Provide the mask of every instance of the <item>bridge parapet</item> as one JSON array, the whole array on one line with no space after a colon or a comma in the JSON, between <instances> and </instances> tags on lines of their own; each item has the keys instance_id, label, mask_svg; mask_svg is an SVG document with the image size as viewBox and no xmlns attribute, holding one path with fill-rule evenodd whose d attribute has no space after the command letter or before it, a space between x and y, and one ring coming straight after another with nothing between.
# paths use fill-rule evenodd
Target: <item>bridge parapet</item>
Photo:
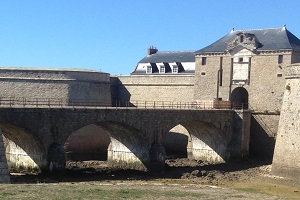
<instances>
[{"instance_id":1,"label":"bridge parapet","mask_svg":"<svg viewBox=\"0 0 300 200\"><path fill-rule=\"evenodd\" d=\"M117 108L134 108L157 109L211 109L243 109L248 108L248 104L242 104L232 103L229 101L222 101L218 100L206 101L181 102L167 101L135 101L125 102L117 101L113 104L109 101L90 100L82 99L76 99L68 100L61 98L38 98L16 97L0 97L0 107L47 107L51 108L62 107L77 107L106 108L110 107Z\"/></svg>"}]
</instances>

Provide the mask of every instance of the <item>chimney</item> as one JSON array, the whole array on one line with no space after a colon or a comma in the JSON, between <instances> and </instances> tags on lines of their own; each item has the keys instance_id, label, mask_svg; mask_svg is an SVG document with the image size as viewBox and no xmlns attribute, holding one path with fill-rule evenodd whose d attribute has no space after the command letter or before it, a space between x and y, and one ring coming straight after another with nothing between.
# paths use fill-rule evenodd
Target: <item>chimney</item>
<instances>
[{"instance_id":1,"label":"chimney","mask_svg":"<svg viewBox=\"0 0 300 200\"><path fill-rule=\"evenodd\" d=\"M151 55L156 53L158 51L156 47L152 46L151 45L148 49L147 55Z\"/></svg>"}]
</instances>

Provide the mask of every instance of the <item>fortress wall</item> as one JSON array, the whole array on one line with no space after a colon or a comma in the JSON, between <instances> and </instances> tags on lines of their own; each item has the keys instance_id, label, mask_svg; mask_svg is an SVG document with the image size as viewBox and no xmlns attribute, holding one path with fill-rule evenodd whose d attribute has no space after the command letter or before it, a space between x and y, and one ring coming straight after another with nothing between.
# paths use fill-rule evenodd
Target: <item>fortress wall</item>
<instances>
[{"instance_id":1,"label":"fortress wall","mask_svg":"<svg viewBox=\"0 0 300 200\"><path fill-rule=\"evenodd\" d=\"M288 177L296 179L300 179L300 155L299 157L300 149L300 117L299 112L300 104L299 100L300 96L300 63L294 64L288 67L286 79L285 90L281 112L278 131L274 154L272 168L272 173L275 175Z\"/></svg>"},{"instance_id":2,"label":"fortress wall","mask_svg":"<svg viewBox=\"0 0 300 200\"><path fill-rule=\"evenodd\" d=\"M206 65L202 65L201 63L202 61L202 57L198 56L196 56L195 60L196 64L195 73L195 79L194 98L196 100L212 100L217 97L217 77L220 64L220 56L210 56L206 58ZM231 66L227 66L225 67L229 67Z\"/></svg>"},{"instance_id":3,"label":"fortress wall","mask_svg":"<svg viewBox=\"0 0 300 200\"><path fill-rule=\"evenodd\" d=\"M105 102L109 104L111 103L109 74L95 71L70 69L42 69L20 68L2 68L0 70L0 97L5 98L16 98L20 99L25 98L28 100L38 98L51 98L60 99L64 101L74 100L98 102Z\"/></svg>"},{"instance_id":4,"label":"fortress wall","mask_svg":"<svg viewBox=\"0 0 300 200\"><path fill-rule=\"evenodd\" d=\"M163 75L151 75L147 76L143 75L141 76L137 75L129 76L118 76L119 80L117 88L117 92L118 100L123 101L121 102L129 101L133 103L137 102L154 101L159 101L182 102L193 102L194 82L194 75Z\"/></svg>"},{"instance_id":5,"label":"fortress wall","mask_svg":"<svg viewBox=\"0 0 300 200\"><path fill-rule=\"evenodd\" d=\"M256 111L279 111L281 107L284 90L285 81L284 77L286 73L286 66L291 65L291 53L281 53L270 53L266 54L262 53L258 56L254 56L251 61L250 83L247 89L249 93L249 103L252 109ZM283 54L283 63L278 64L278 56Z\"/></svg>"},{"instance_id":6,"label":"fortress wall","mask_svg":"<svg viewBox=\"0 0 300 200\"><path fill-rule=\"evenodd\" d=\"M254 110L255 114L252 116L251 123L251 131L250 154L254 156L259 156L272 158L274 149L275 139L278 127L280 110L281 108L283 95L285 88L285 80L286 68L293 62L299 61L300 57L298 52L284 51L286 52L261 52L258 54L251 54L251 61L249 70L250 74L249 79L249 84L243 86L248 92L250 109ZM218 71L220 67L221 56L222 58L222 67L223 71L222 82L222 86L219 86L219 95L218 97L224 100L228 99L231 91L240 86L238 85L231 85L231 60L233 57L229 54L211 55L196 56L195 85L195 89L194 96L195 100L211 100L217 97ZM278 64L278 56L283 54L283 62ZM206 65L202 65L202 57L206 57ZM238 54L233 56L238 57Z\"/></svg>"}]
</instances>

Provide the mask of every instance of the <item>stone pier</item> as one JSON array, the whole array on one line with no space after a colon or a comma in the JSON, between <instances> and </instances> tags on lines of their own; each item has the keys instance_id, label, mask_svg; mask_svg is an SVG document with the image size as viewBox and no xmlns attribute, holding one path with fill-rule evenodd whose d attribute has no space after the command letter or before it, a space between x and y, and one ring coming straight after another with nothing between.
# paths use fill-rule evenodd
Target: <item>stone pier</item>
<instances>
[{"instance_id":1,"label":"stone pier","mask_svg":"<svg viewBox=\"0 0 300 200\"><path fill-rule=\"evenodd\" d=\"M280 176L298 179L300 178L300 63L287 66L286 82L285 89L281 111L279 124L274 154L272 166L272 174Z\"/></svg>"},{"instance_id":2,"label":"stone pier","mask_svg":"<svg viewBox=\"0 0 300 200\"><path fill-rule=\"evenodd\" d=\"M7 161L5 151L3 140L2 132L0 128L0 183L10 183L10 175L9 173Z\"/></svg>"}]
</instances>

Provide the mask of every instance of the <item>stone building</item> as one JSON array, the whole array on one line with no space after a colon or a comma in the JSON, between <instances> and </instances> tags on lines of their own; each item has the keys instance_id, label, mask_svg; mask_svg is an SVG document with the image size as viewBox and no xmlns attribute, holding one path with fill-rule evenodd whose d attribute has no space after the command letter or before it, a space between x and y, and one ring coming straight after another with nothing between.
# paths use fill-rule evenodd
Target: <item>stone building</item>
<instances>
[{"instance_id":1,"label":"stone building","mask_svg":"<svg viewBox=\"0 0 300 200\"><path fill-rule=\"evenodd\" d=\"M112 87L112 95L113 103L125 106L129 103L136 106L148 104L149 106L154 104L155 101L157 105L162 103L160 102L165 102L169 103L174 102L193 102L195 64L195 58L194 51L158 51L158 49L154 47L150 47L146 56L138 62L136 67L130 76L125 76L111 77Z\"/></svg>"},{"instance_id":2,"label":"stone building","mask_svg":"<svg viewBox=\"0 0 300 200\"><path fill-rule=\"evenodd\" d=\"M230 100L235 106L237 103L253 110L253 116L251 122L251 139L252 153L256 155L268 156L272 157L275 142L274 137L276 136L279 118L279 112L281 108L283 94L285 89L285 79L286 67L294 63L300 62L300 40L284 27L282 28L263 29L251 30L234 30L212 44L195 52L196 59L194 100L199 101L210 100L214 99L221 100Z\"/></svg>"},{"instance_id":3,"label":"stone building","mask_svg":"<svg viewBox=\"0 0 300 200\"><path fill-rule=\"evenodd\" d=\"M285 89L285 79L286 67L294 63L300 62L300 40L294 35L284 27L280 28L271 28L251 30L233 30L228 34L210 45L195 52L159 52L156 48L150 47L148 50L148 55L138 62L137 66L131 76L123 76L115 77L114 82L115 99L123 101L137 102L154 101L193 102L200 102L229 101L237 108L243 107L253 110L251 125L251 135L250 150L252 155L272 158L273 154L283 94ZM177 73L176 66L179 67L179 63L185 66L191 66L195 60L195 68L185 68ZM185 65L185 62L191 64Z\"/></svg>"},{"instance_id":4,"label":"stone building","mask_svg":"<svg viewBox=\"0 0 300 200\"><path fill-rule=\"evenodd\" d=\"M160 53L156 47L150 46L148 49L147 55L143 59L139 61L135 69L131 74L134 75L141 74L145 75L146 73L147 75L154 74L190 74L194 74L195 70L195 58L194 51L161 51Z\"/></svg>"}]
</instances>

